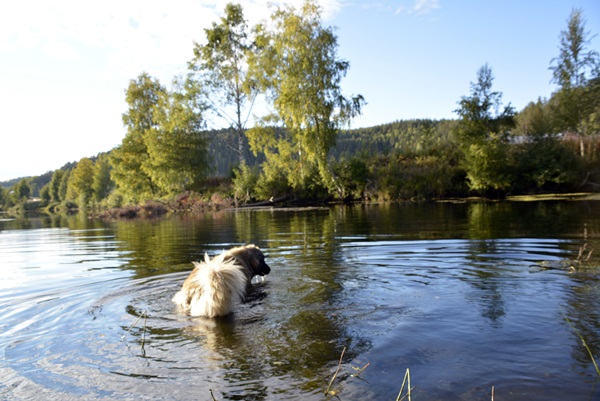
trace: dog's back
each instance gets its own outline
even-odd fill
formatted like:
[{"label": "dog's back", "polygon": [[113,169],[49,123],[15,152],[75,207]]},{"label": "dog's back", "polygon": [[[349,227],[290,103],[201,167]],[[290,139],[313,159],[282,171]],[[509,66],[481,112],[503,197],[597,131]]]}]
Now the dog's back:
[{"label": "dog's back", "polygon": [[235,259],[224,260],[225,254],[221,254],[211,260],[206,254],[204,263],[193,262],[196,267],[185,281],[180,291],[175,294],[172,301],[188,310],[192,316],[204,316],[208,317],[223,316],[232,312],[237,304],[244,298],[247,282],[246,276],[241,267],[236,263]]}]

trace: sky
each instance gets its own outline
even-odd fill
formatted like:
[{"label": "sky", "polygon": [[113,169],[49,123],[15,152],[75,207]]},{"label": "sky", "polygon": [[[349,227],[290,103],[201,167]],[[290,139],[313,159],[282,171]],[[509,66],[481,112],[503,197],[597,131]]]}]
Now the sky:
[{"label": "sky", "polygon": [[[205,41],[204,30],[221,17],[228,0],[106,0],[93,2],[77,0],[22,0],[2,3],[0,14],[0,181],[21,177],[39,175],[80,159],[108,151],[120,144],[126,133],[121,117],[126,110],[125,91],[130,81],[145,71],[168,87],[174,76],[184,73],[192,55],[193,43]],[[341,85],[345,95],[362,94],[367,102],[362,116],[353,121],[351,128],[368,127],[400,120],[419,118],[443,119],[456,118],[457,101],[470,94],[470,83],[476,81],[477,70],[487,63],[494,74],[493,90],[502,92],[504,105],[510,103],[518,110],[541,97],[547,98],[558,88],[551,81],[550,62],[558,55],[559,37],[574,7],[582,9],[587,31],[594,35],[600,35],[600,0],[317,0],[322,7],[323,25],[334,27],[338,40],[338,57],[350,62],[350,68]],[[268,18],[273,10],[269,0],[240,1],[250,26]],[[590,49],[600,50],[600,36],[591,39]],[[209,128],[223,127],[223,121],[210,120]],[[299,6],[302,0],[289,0],[288,4]]]}]

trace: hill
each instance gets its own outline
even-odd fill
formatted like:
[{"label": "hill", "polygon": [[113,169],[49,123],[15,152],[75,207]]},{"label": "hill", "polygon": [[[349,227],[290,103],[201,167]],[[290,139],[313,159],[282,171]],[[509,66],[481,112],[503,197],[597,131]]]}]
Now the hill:
[{"label": "hill", "polygon": [[[393,151],[402,153],[419,151],[438,143],[449,140],[450,131],[456,121],[451,120],[439,120],[419,119],[398,121],[367,128],[354,129],[341,131],[338,136],[336,145],[331,151],[331,156],[335,159],[350,158],[356,155],[368,157],[380,154],[388,154]],[[238,156],[235,150],[233,134],[226,129],[206,131],[206,135],[210,138],[209,152],[212,166],[211,175],[217,177],[228,177],[238,164]],[[53,171],[48,171],[38,176],[28,177],[20,177],[0,182],[1,187],[10,188],[23,179],[28,179],[32,188],[32,196],[38,196],[40,189],[50,181]],[[250,166],[262,163],[262,155],[256,156],[248,149],[245,156]],[[69,162],[57,170],[71,170],[77,162]],[[95,160],[97,156],[89,158]]]}]

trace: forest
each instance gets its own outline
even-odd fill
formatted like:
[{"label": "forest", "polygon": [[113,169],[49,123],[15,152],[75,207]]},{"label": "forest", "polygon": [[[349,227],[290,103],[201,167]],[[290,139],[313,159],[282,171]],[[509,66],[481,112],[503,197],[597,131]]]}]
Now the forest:
[{"label": "forest", "polygon": [[[188,62],[187,75],[174,77],[170,87],[144,72],[130,82],[124,93],[128,107],[121,117],[127,132],[120,145],[106,153],[85,158],[39,176],[15,179],[0,184],[0,210],[15,212],[33,210],[60,211],[82,209],[97,212],[153,203],[172,210],[260,204],[273,199],[295,204],[345,202],[418,201],[476,196],[500,199],[508,195],[599,190],[600,182],[600,55],[590,47],[591,33],[586,31],[582,10],[574,8],[560,37],[557,56],[548,62],[557,90],[549,97],[533,100],[519,112],[495,88],[492,67],[485,63],[476,73],[469,93],[457,99],[456,120],[401,120],[369,128],[349,129],[352,119],[360,114],[366,100],[360,95],[345,96],[340,85],[351,63],[338,58],[335,29],[323,25],[318,5],[308,0],[299,9],[283,5],[272,14],[270,22],[248,28],[241,5],[227,4],[223,17],[206,30],[205,44],[194,43],[194,58]],[[245,125],[257,98],[269,103],[271,109],[251,127]],[[207,130],[207,121],[225,121],[225,128]]]}]

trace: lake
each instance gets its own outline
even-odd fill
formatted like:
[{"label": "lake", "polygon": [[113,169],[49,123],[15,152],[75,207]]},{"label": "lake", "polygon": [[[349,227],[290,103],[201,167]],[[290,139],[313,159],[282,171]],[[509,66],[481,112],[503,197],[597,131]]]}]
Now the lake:
[{"label": "lake", "polygon": [[[593,201],[548,201],[544,202],[443,203],[337,206],[328,208],[243,210],[110,222],[58,216],[0,221],[0,399],[15,400],[290,400],[395,400],[408,370],[414,400],[491,400],[525,400],[600,400],[599,380],[590,353],[600,362],[600,203]],[[254,284],[245,302],[228,318],[210,319],[181,315],[170,300],[192,268],[191,262],[244,243],[255,243],[265,252],[272,273]],[[576,263],[592,249],[596,249],[587,262]],[[339,367],[330,388],[333,395],[324,394]]]}]

